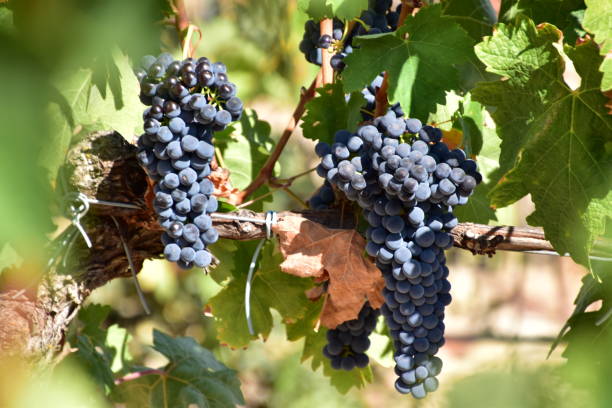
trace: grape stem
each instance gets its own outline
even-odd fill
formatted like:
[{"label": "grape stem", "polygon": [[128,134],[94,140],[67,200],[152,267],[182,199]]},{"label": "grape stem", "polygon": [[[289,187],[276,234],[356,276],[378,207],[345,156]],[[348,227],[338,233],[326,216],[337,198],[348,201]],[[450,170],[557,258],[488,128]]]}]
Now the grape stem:
[{"label": "grape stem", "polygon": [[231,204],[238,205],[243,203],[246,198],[253,193],[260,187],[269,181],[273,176],[274,167],[281,155],[298,123],[305,111],[305,104],[314,97],[317,82],[321,80],[322,76],[322,69],[313,81],[308,89],[303,92],[290,120],[282,134],[279,141],[256,177],[246,188],[237,195]]}]

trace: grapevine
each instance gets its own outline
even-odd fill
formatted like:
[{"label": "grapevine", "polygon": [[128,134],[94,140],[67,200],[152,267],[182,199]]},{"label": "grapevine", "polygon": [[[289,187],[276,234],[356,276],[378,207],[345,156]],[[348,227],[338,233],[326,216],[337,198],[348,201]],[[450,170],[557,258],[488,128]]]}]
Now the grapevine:
[{"label": "grapevine", "polygon": [[485,0],[350,0],[98,2],[93,6],[70,1],[46,8],[36,2],[0,1],[0,67],[0,121],[5,137],[0,152],[0,190],[3,199],[0,237],[0,407],[47,406],[49,394],[63,406],[189,407],[284,406],[395,406],[397,401],[435,406],[522,406],[609,405],[611,318],[612,213],[611,10],[606,0],[540,2]]}]

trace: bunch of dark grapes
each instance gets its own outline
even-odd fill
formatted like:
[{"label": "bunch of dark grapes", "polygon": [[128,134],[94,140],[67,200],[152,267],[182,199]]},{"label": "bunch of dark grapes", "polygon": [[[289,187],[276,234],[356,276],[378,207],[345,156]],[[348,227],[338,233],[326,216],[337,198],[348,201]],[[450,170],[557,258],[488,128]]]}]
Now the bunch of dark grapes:
[{"label": "bunch of dark grapes", "polygon": [[356,367],[363,368],[369,364],[369,358],[365,353],[370,346],[369,336],[376,326],[378,317],[380,313],[379,309],[374,309],[366,302],[362,308],[357,318],[343,323],[338,326],[334,329],[329,329],[326,334],[327,338],[327,343],[323,350],[323,355],[330,359],[332,368],[337,369],[351,370]]},{"label": "bunch of dark grapes", "polygon": [[453,242],[450,232],[458,222],[452,211],[455,205],[464,205],[481,179],[476,163],[460,149],[451,150],[441,141],[442,132],[433,126],[423,126],[418,119],[404,119],[392,109],[385,115],[374,119],[371,124],[362,125],[355,134],[344,130],[335,133],[334,144],[318,143],[315,151],[322,158],[316,172],[349,199],[358,203],[369,226],[366,232],[368,254],[374,258],[385,279],[383,314],[394,342],[397,379],[395,386],[400,393],[410,393],[416,398],[421,398],[438,387],[437,377],[443,364],[435,355],[444,343],[444,308],[451,302],[450,287],[444,251],[452,246]]},{"label": "bunch of dark grapes", "polygon": [[343,59],[353,51],[352,40],[355,36],[379,34],[394,31],[397,27],[401,6],[391,12],[392,0],[370,0],[369,9],[360,14],[359,23],[355,24],[351,30],[345,33],[345,23],[334,18],[332,35],[321,35],[319,24],[313,20],[306,21],[303,38],[299,45],[300,51],[304,54],[307,61],[317,65],[322,65],[322,52],[333,52],[330,64],[335,71],[341,71],[345,66]]},{"label": "bunch of dark grapes", "polygon": [[163,238],[165,259],[178,263],[182,268],[205,267],[211,263],[212,257],[206,246],[218,241],[218,233],[212,225],[212,220],[209,214],[217,210],[218,204],[213,194],[213,184],[207,177],[211,171],[210,164],[214,155],[213,137],[215,132],[222,130],[230,123],[240,118],[243,108],[242,102],[236,95],[236,86],[229,81],[225,64],[218,62],[214,63],[205,58],[176,61],[168,54],[162,54],[158,57],[144,56],[139,67],[135,72],[141,87],[141,101],[148,106],[143,113],[144,133],[138,139],[138,160],[149,176],[156,182],[154,204],[160,225],[164,228]]}]

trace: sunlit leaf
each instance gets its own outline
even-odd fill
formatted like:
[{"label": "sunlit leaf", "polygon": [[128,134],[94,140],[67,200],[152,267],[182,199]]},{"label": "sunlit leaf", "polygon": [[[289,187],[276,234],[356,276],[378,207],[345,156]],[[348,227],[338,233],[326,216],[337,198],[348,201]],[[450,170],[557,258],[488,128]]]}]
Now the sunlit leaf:
[{"label": "sunlit leaf", "polygon": [[360,90],[371,82],[382,70],[388,72],[389,84],[388,96],[391,102],[400,102],[406,113],[423,120],[435,109],[435,103],[444,103],[445,91],[460,88],[460,83],[456,65],[469,60],[472,55],[472,41],[465,31],[451,18],[443,15],[439,4],[421,9],[415,16],[409,16],[401,27],[395,33],[379,34],[354,38],[354,44],[359,47],[345,59],[347,66],[343,73],[345,91],[350,92]]},{"label": "sunlit leaf", "polygon": [[601,60],[596,45],[591,41],[565,50],[581,78],[581,86],[574,91],[563,82],[564,61],[553,44],[559,39],[559,33],[554,26],[543,25],[538,28],[528,18],[520,17],[513,26],[500,25],[496,33],[476,47],[477,54],[490,70],[506,77],[503,81],[481,83],[472,93],[474,98],[484,104],[496,107],[493,115],[502,141],[500,163],[503,171],[510,170],[492,192],[492,200],[495,206],[507,206],[529,193],[537,209],[528,219],[529,224],[543,226],[547,237],[559,253],[569,252],[577,262],[588,265],[588,255],[594,238],[602,232],[592,220],[589,207],[591,200],[604,197],[610,188],[612,181],[612,156],[602,147],[612,139],[612,117],[608,116],[604,105],[606,100],[599,90],[601,75],[597,70]]}]

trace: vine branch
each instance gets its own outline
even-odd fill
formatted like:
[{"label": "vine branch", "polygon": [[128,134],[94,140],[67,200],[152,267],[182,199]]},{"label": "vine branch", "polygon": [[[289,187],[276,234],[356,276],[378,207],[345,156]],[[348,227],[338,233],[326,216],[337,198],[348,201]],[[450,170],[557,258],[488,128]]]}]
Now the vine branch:
[{"label": "vine branch", "polygon": [[319,71],[316,79],[311,83],[310,87],[301,94],[300,99],[293,113],[291,118],[274,149],[262,167],[256,178],[242,191],[236,195],[232,203],[239,206],[246,198],[271,179],[273,175],[274,166],[280,157],[298,123],[305,111],[305,104],[314,97],[317,82],[322,76],[322,71]]}]

